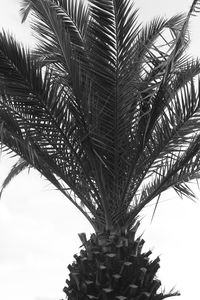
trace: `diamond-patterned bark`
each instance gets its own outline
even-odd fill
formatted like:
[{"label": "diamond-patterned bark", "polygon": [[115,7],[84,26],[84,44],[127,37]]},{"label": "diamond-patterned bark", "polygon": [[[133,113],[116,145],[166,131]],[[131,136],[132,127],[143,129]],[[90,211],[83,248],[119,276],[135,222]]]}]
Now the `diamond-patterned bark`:
[{"label": "diamond-patterned bark", "polygon": [[83,234],[81,238],[84,243],[84,249],[80,251],[80,255],[74,255],[75,261],[68,268],[70,272],[69,279],[66,280],[67,286],[63,289],[69,300],[84,300],[88,299],[109,300],[161,300],[170,296],[178,295],[178,293],[165,294],[160,290],[161,283],[156,276],[157,271],[159,268],[159,258],[152,260],[150,259],[151,251],[146,252],[142,252],[144,240],[140,238],[135,238],[135,232],[132,231],[127,234],[118,234],[106,233],[97,235],[93,234],[88,242]]}]

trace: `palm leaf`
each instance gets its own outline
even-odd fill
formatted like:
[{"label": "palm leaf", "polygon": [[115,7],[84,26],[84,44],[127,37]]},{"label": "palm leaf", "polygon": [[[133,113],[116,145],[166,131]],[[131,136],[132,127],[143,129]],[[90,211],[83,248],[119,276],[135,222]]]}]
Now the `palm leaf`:
[{"label": "palm leaf", "polygon": [[[66,136],[65,131],[72,135],[76,132],[70,112],[63,110],[63,108],[66,91],[60,88],[56,82],[53,83],[54,75],[47,69],[43,75],[41,69],[37,67],[33,56],[33,59],[30,54],[26,55],[17,44],[14,52],[14,43],[12,38],[6,38],[5,33],[2,37],[1,50],[1,91],[6,90],[6,95],[2,95],[0,103],[0,116],[2,127],[2,134],[3,143],[25,159],[32,165],[41,171],[41,162],[48,165],[51,170],[65,181],[67,180],[67,185],[74,185],[77,194],[83,199],[83,195],[76,187],[79,181],[80,186],[84,185],[80,180],[80,172],[86,174],[82,162],[85,153],[78,146],[79,141]],[[71,162],[76,173],[71,172]],[[7,52],[8,48],[13,48],[13,51]],[[88,202],[88,204],[92,209],[92,204]],[[67,146],[63,147],[64,143]],[[20,61],[24,63],[19,64]]]}]

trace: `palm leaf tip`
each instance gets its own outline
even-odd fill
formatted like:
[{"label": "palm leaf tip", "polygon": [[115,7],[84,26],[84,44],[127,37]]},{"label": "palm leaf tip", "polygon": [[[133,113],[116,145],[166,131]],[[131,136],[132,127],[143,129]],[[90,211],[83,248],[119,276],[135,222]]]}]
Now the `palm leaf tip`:
[{"label": "palm leaf tip", "polygon": [[24,170],[29,167],[31,166],[26,162],[28,161],[26,161],[21,158],[13,165],[13,166],[8,174],[4,180],[2,184],[1,190],[0,193],[0,199],[4,190],[14,178],[15,177],[18,175]]},{"label": "palm leaf tip", "polygon": [[194,0],[190,8],[189,13],[190,15],[195,16],[196,16],[196,14],[200,12],[200,1],[198,0]]},{"label": "palm leaf tip", "polygon": [[31,10],[32,5],[30,0],[22,0],[21,4],[22,6],[22,8],[20,9],[21,21],[23,24],[26,21],[29,14]]}]

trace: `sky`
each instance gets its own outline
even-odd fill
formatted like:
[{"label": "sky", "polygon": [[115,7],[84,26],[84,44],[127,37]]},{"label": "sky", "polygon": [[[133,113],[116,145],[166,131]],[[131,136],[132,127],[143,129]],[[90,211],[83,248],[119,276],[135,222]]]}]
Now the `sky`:
[{"label": "sky", "polygon": [[[92,233],[92,228],[85,218],[69,202],[35,171],[25,172],[12,181],[12,182],[4,192],[0,201],[0,299],[9,300],[59,300],[65,297],[62,292],[68,272],[67,265],[73,261],[73,255],[79,252],[80,242],[77,233],[86,232],[88,236]],[[200,242],[200,205],[198,201],[194,204],[191,200],[178,198],[175,193],[168,191],[162,198],[152,224],[151,219],[153,211],[153,206],[147,207],[143,212],[142,225],[140,231],[146,241],[145,249],[152,249],[154,257],[160,254],[161,262],[161,268],[158,275],[167,291],[175,286],[181,292],[181,296],[172,298],[182,300],[195,299],[199,296]],[[0,0],[0,25],[16,35],[17,39],[31,46],[32,41],[28,24],[20,24],[19,10],[19,0]],[[166,1],[158,0],[135,0],[136,6],[140,8],[140,18],[147,21],[154,16],[159,15],[171,16],[176,13],[188,11],[191,1],[187,0],[170,0]],[[193,19],[191,25],[191,37],[192,41],[190,51],[195,56],[200,56],[200,14]],[[0,184],[16,159],[2,156],[0,162]],[[198,197],[200,193],[195,182],[190,185],[195,190]]]}]

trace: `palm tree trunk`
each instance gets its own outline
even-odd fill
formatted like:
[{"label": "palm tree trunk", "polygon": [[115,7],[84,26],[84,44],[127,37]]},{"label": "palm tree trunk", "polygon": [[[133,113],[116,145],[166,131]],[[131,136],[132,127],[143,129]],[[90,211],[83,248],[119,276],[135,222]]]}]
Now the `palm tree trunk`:
[{"label": "palm tree trunk", "polygon": [[108,232],[92,234],[90,240],[87,240],[84,234],[81,234],[81,239],[83,243],[83,248],[80,252],[80,255],[74,255],[75,260],[68,268],[70,272],[69,277],[66,281],[67,285],[64,290],[69,300],[84,300],[88,299],[109,300],[160,300],[173,296],[180,295],[176,292],[171,292],[165,295],[160,288],[162,283],[157,279],[156,274],[159,268],[159,257],[153,260],[150,260],[151,251],[146,252],[142,252],[144,241],[143,239],[136,237],[136,232],[134,228],[126,233],[114,233]]}]

